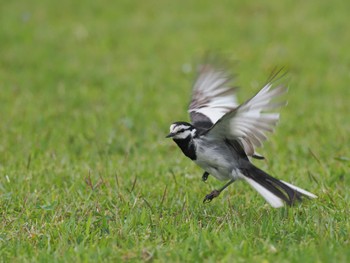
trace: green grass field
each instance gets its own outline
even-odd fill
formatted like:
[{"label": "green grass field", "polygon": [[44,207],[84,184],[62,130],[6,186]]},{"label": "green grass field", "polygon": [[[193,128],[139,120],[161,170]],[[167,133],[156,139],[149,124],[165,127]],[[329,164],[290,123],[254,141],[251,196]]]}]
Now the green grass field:
[{"label": "green grass field", "polygon": [[[189,262],[350,262],[350,208],[349,204],[350,130],[349,104],[350,98],[350,44],[349,1],[332,1],[201,1],[19,1],[1,2],[0,15],[0,256],[2,262],[118,262],[122,261]],[[254,163],[274,176],[302,187],[318,195],[318,200],[308,200],[292,208],[272,209],[252,188],[238,181],[210,204],[202,204],[203,196],[223,184],[210,177],[207,183],[201,182],[202,171],[186,158],[171,140],[165,140],[171,121],[189,120],[186,112],[196,64],[207,51],[216,52],[227,58],[237,76],[236,84],[240,87],[239,97],[241,101],[250,97],[262,86],[274,67],[286,66],[290,71],[284,81],[289,87],[288,106],[282,110],[281,121],[275,133],[260,151],[268,160]]]}]

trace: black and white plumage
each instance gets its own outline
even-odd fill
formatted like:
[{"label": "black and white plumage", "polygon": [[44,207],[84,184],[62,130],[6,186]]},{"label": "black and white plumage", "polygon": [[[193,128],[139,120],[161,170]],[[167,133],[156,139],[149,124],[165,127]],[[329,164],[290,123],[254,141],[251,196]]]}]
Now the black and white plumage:
[{"label": "black and white plumage", "polygon": [[285,204],[292,205],[303,196],[317,198],[314,194],[293,185],[274,178],[255,166],[250,161],[250,157],[261,159],[264,158],[255,152],[256,147],[260,147],[267,138],[268,133],[272,133],[279,119],[278,109],[286,103],[279,99],[287,90],[282,86],[273,87],[273,78],[254,96],[239,106],[235,95],[236,89],[230,86],[231,77],[225,69],[207,63],[201,66],[196,80],[193,87],[192,99],[189,108],[191,123],[183,122],[174,122],[170,127],[170,132],[168,136],[172,138],[186,156],[192,160],[205,171],[202,178],[206,180],[209,174],[220,180],[229,182],[219,190],[215,190],[205,197],[204,201],[210,201],[219,195],[221,191],[236,180],[244,180],[260,193],[270,205],[277,208]]}]

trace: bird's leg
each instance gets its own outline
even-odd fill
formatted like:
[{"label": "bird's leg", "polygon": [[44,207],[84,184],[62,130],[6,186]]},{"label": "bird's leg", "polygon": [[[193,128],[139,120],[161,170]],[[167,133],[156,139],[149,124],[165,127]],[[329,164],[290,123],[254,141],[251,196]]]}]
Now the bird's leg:
[{"label": "bird's leg", "polygon": [[202,181],[205,182],[207,181],[209,174],[209,173],[205,171],[203,175],[202,176]]},{"label": "bird's leg", "polygon": [[220,195],[221,192],[236,180],[232,179],[221,188],[218,190],[213,190],[210,194],[206,195],[203,201],[203,203],[208,203],[212,201],[213,199]]}]

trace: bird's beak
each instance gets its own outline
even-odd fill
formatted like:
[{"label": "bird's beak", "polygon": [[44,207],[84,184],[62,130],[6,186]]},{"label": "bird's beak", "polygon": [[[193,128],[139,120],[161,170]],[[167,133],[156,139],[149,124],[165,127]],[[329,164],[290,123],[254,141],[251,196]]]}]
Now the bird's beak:
[{"label": "bird's beak", "polygon": [[170,138],[174,136],[176,134],[172,133],[169,133],[166,137],[166,138]]}]

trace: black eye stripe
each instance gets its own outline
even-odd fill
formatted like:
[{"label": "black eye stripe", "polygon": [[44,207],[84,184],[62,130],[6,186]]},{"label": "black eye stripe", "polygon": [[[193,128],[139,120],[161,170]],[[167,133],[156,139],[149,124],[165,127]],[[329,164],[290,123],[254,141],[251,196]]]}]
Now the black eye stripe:
[{"label": "black eye stripe", "polygon": [[178,133],[176,134],[181,133],[185,131],[190,130],[189,127],[186,127],[182,128],[178,130],[177,129],[175,133]]}]

